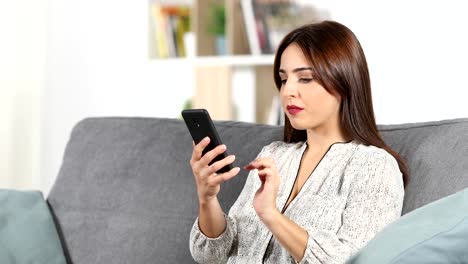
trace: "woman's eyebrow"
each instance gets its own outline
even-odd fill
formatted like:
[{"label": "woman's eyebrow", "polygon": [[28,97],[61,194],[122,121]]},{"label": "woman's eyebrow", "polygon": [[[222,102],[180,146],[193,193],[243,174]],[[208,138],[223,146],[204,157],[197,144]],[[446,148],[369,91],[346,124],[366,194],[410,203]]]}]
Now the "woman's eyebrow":
[{"label": "woman's eyebrow", "polygon": [[[308,70],[312,71],[313,69],[310,67],[301,67],[293,69],[293,71],[291,72],[296,73],[302,71]],[[287,72],[283,69],[279,69],[279,73],[285,73]]]}]

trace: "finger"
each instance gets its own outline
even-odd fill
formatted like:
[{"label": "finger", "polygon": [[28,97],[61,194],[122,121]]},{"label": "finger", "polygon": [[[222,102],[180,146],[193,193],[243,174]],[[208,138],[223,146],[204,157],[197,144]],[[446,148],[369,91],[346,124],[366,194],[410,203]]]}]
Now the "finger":
[{"label": "finger", "polygon": [[266,168],[262,165],[255,165],[249,164],[243,167],[246,170],[250,170],[248,171],[256,169],[260,170],[264,168]]},{"label": "finger", "polygon": [[203,179],[207,178],[211,176],[215,176],[217,175],[216,173],[211,171],[210,167],[205,166],[200,169],[199,174],[200,178]]},{"label": "finger", "polygon": [[192,156],[191,160],[195,162],[196,161],[200,160],[201,156],[202,158],[202,153],[205,147],[209,144],[210,140],[209,137],[206,137],[203,139],[195,146],[194,147],[192,154]]},{"label": "finger", "polygon": [[235,155],[229,155],[221,160],[214,163],[209,166],[209,170],[211,173],[215,173],[216,172],[225,166],[234,162],[235,158],[236,158]]},{"label": "finger", "polygon": [[242,168],[245,170],[249,170],[249,171],[257,168],[255,168],[255,167],[250,164],[246,165]]},{"label": "finger", "polygon": [[269,177],[269,176],[273,175],[273,172],[271,168],[265,168],[263,169],[258,171],[258,175],[261,176]]},{"label": "finger", "polygon": [[203,165],[201,166],[206,166],[217,156],[225,152],[227,148],[226,145],[222,144],[220,145],[219,145],[212,150],[208,152],[202,157],[201,156],[200,163]]},{"label": "finger", "polygon": [[264,167],[274,167],[275,165],[274,160],[270,158],[259,158],[257,159],[256,159],[245,166],[244,165],[244,169],[248,170],[257,169],[261,169]]},{"label": "finger", "polygon": [[270,158],[259,158],[257,159],[256,159],[250,163],[249,164],[257,168],[262,166],[265,167],[270,167],[274,163],[272,159]]},{"label": "finger", "polygon": [[259,178],[262,184],[264,184],[266,180],[266,176],[264,175],[259,175]]},{"label": "finger", "polygon": [[225,173],[219,174],[215,176],[212,177],[210,176],[209,182],[216,185],[229,180],[234,177],[239,173],[240,169],[239,167],[236,167]]}]

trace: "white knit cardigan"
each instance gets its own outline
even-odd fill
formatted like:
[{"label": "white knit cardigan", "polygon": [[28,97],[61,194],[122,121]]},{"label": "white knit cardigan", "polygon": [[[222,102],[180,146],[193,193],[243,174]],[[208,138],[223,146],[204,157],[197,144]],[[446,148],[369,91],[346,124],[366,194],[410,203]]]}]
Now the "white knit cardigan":
[{"label": "white knit cardigan", "polygon": [[[353,140],[348,142],[338,142],[331,145],[297,195],[288,206],[283,214],[308,232],[308,240],[304,256],[299,263],[343,263],[361,248],[383,228],[401,215],[404,193],[402,176],[395,158],[383,149],[364,145]],[[193,259],[199,263],[297,263],[289,253],[275,238],[258,217],[253,207],[253,198],[261,183],[257,175],[258,170],[252,170],[249,174],[243,189],[236,201],[225,216],[228,225],[225,230],[218,238],[208,238],[200,231],[197,217],[190,234],[190,249]],[[275,161],[281,180],[277,197],[277,208],[281,212],[290,196],[299,168],[301,159],[307,146],[307,142],[291,143],[276,141],[263,148],[257,157],[271,157]]]}]

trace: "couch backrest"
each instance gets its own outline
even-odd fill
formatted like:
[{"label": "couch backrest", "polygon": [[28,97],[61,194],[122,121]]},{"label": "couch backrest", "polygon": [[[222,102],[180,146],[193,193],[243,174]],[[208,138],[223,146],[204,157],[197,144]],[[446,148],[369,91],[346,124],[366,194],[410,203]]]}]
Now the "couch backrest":
[{"label": "couch backrest", "polygon": [[[198,206],[195,186],[189,163],[192,149],[190,136],[183,122],[175,119],[143,118],[90,118],[82,121],[75,126],[65,151],[63,163],[56,181],[49,195],[48,200],[62,237],[68,261],[75,264],[114,263],[193,263],[188,249],[189,233],[197,214]],[[385,141],[395,150],[408,160],[412,179],[407,188],[404,208],[405,212],[468,186],[468,118],[443,121],[411,124],[379,126]],[[263,146],[273,141],[282,139],[282,127],[226,121],[215,122],[222,139],[228,147],[228,152],[236,154],[236,164],[241,167],[254,158]],[[221,205],[226,212],[238,196],[248,173],[242,170],[240,175],[223,185],[220,196]]]},{"label": "couch backrest", "polygon": [[410,181],[405,191],[405,199],[404,203],[403,214],[407,213],[428,203],[468,187],[468,118],[459,118],[459,119],[392,125],[378,126],[385,142],[393,149],[402,155],[407,162],[410,169]]},{"label": "couch backrest", "polygon": [[[62,166],[48,199],[64,238],[65,246],[68,251],[68,257],[72,263],[95,264],[110,263],[114,264],[143,263],[194,263],[189,252],[189,233],[198,211],[198,204],[194,180],[189,163],[192,150],[192,140],[183,121],[167,119],[125,118],[91,118],[83,121],[75,126],[65,152]],[[256,156],[263,146],[274,140],[281,139],[281,129],[268,126],[247,124],[234,122],[227,122],[216,126],[230,153],[235,153],[237,157],[237,165],[244,165]],[[220,201],[226,212],[239,194],[247,175],[242,169],[240,175],[222,186]]]}]

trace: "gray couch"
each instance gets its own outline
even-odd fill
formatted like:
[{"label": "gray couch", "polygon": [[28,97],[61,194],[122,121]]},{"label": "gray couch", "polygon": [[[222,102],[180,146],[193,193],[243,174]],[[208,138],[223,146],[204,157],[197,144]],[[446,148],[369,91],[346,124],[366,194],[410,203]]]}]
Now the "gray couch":
[{"label": "gray couch", "polygon": [[[188,247],[190,230],[197,215],[197,199],[193,176],[189,164],[192,148],[190,136],[183,122],[176,119],[142,118],[89,118],[78,123],[74,128],[64,154],[63,163],[56,181],[48,197],[48,201],[59,231],[68,263],[80,264],[193,263]],[[432,122],[379,126],[380,131],[388,145],[398,152],[407,160],[411,173],[411,181],[407,187],[404,206],[404,213],[462,189],[468,187],[468,118]],[[282,138],[282,127],[226,121],[215,123],[229,152],[237,155],[236,165],[241,166],[252,160],[264,145]],[[220,201],[226,213],[240,192],[247,175],[242,169],[240,175],[223,185],[220,194]]]}]

